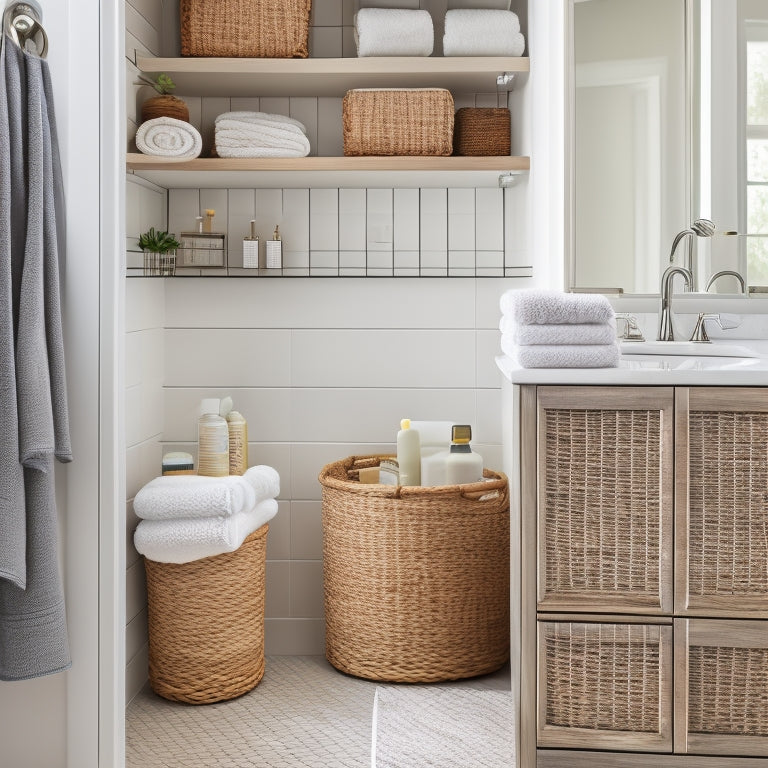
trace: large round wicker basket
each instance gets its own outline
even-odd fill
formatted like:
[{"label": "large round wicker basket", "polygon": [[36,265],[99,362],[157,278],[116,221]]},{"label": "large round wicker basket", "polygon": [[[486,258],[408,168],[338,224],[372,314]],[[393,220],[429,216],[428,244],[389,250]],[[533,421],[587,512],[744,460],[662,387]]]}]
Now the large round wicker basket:
[{"label": "large round wicker basket", "polygon": [[194,704],[205,704],[234,698],[254,689],[264,674],[264,625],[266,544],[268,528],[266,524],[248,536],[236,551],[181,564],[157,562],[144,558],[147,581],[149,631],[149,681],[154,692],[167,699]]},{"label": "large round wicker basket", "polygon": [[326,659],[339,670],[366,679],[397,682],[429,682],[468,678],[498,670],[509,658],[509,503],[507,478],[503,474],[485,470],[486,482],[440,487],[406,487],[359,483],[358,469],[377,465],[382,457],[352,457],[328,465],[321,471],[326,642]]}]

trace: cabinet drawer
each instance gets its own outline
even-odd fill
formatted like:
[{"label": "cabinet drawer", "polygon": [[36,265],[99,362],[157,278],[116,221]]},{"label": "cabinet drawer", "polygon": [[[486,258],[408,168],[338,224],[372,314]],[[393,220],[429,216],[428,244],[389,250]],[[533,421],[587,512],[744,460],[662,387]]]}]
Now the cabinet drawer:
[{"label": "cabinet drawer", "polygon": [[768,622],[691,619],[675,619],[675,685],[677,705],[675,729],[676,751],[704,754],[768,756]]},{"label": "cabinet drawer", "polygon": [[[768,393],[764,390],[724,391],[716,389],[692,390],[678,394],[678,476],[676,512],[677,559],[676,612],[768,618]],[[679,401],[688,399],[687,409]]]},{"label": "cabinet drawer", "polygon": [[548,387],[538,389],[538,607],[542,610],[597,610],[616,613],[672,613],[672,501],[673,491],[672,450],[672,390],[663,389],[652,390]]},{"label": "cabinet drawer", "polygon": [[538,722],[537,743],[539,747],[565,747],[651,751],[672,751],[672,626],[612,623],[538,622]]}]

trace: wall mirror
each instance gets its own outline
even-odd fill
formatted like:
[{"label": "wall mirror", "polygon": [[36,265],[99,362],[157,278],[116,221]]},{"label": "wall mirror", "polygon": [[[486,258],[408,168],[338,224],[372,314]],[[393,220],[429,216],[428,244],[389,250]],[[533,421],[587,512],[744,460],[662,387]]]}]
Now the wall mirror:
[{"label": "wall mirror", "polygon": [[[713,237],[695,237],[694,262],[695,290],[704,291],[711,276],[721,270],[737,270],[751,286],[768,284],[768,1],[753,0],[568,0],[570,37],[570,219],[566,282],[571,289],[656,296],[675,235],[700,218],[712,219],[717,229]],[[737,279],[726,275],[712,286],[711,291],[735,293],[741,290]],[[681,247],[675,262],[683,263]]]}]

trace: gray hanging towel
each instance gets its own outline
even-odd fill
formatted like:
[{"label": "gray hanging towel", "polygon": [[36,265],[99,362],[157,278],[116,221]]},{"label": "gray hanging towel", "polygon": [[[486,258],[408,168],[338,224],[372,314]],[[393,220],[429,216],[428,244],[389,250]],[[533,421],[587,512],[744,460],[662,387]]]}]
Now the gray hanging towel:
[{"label": "gray hanging towel", "polygon": [[63,589],[59,570],[53,458],[71,461],[59,292],[59,259],[63,257],[63,194],[50,79],[46,62],[24,51],[6,39],[1,63],[0,96],[0,316],[0,516],[0,576],[0,632],[0,680],[18,680],[58,672],[70,667]]}]

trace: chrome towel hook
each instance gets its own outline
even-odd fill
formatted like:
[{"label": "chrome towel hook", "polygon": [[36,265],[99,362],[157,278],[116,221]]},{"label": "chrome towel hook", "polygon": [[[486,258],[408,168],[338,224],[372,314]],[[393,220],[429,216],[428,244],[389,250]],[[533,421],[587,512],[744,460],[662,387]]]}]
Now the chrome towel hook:
[{"label": "chrome towel hook", "polygon": [[46,58],[48,47],[47,35],[41,23],[42,13],[38,3],[28,2],[12,2],[5,8],[3,29],[10,39],[24,51],[34,53],[41,58]]}]

